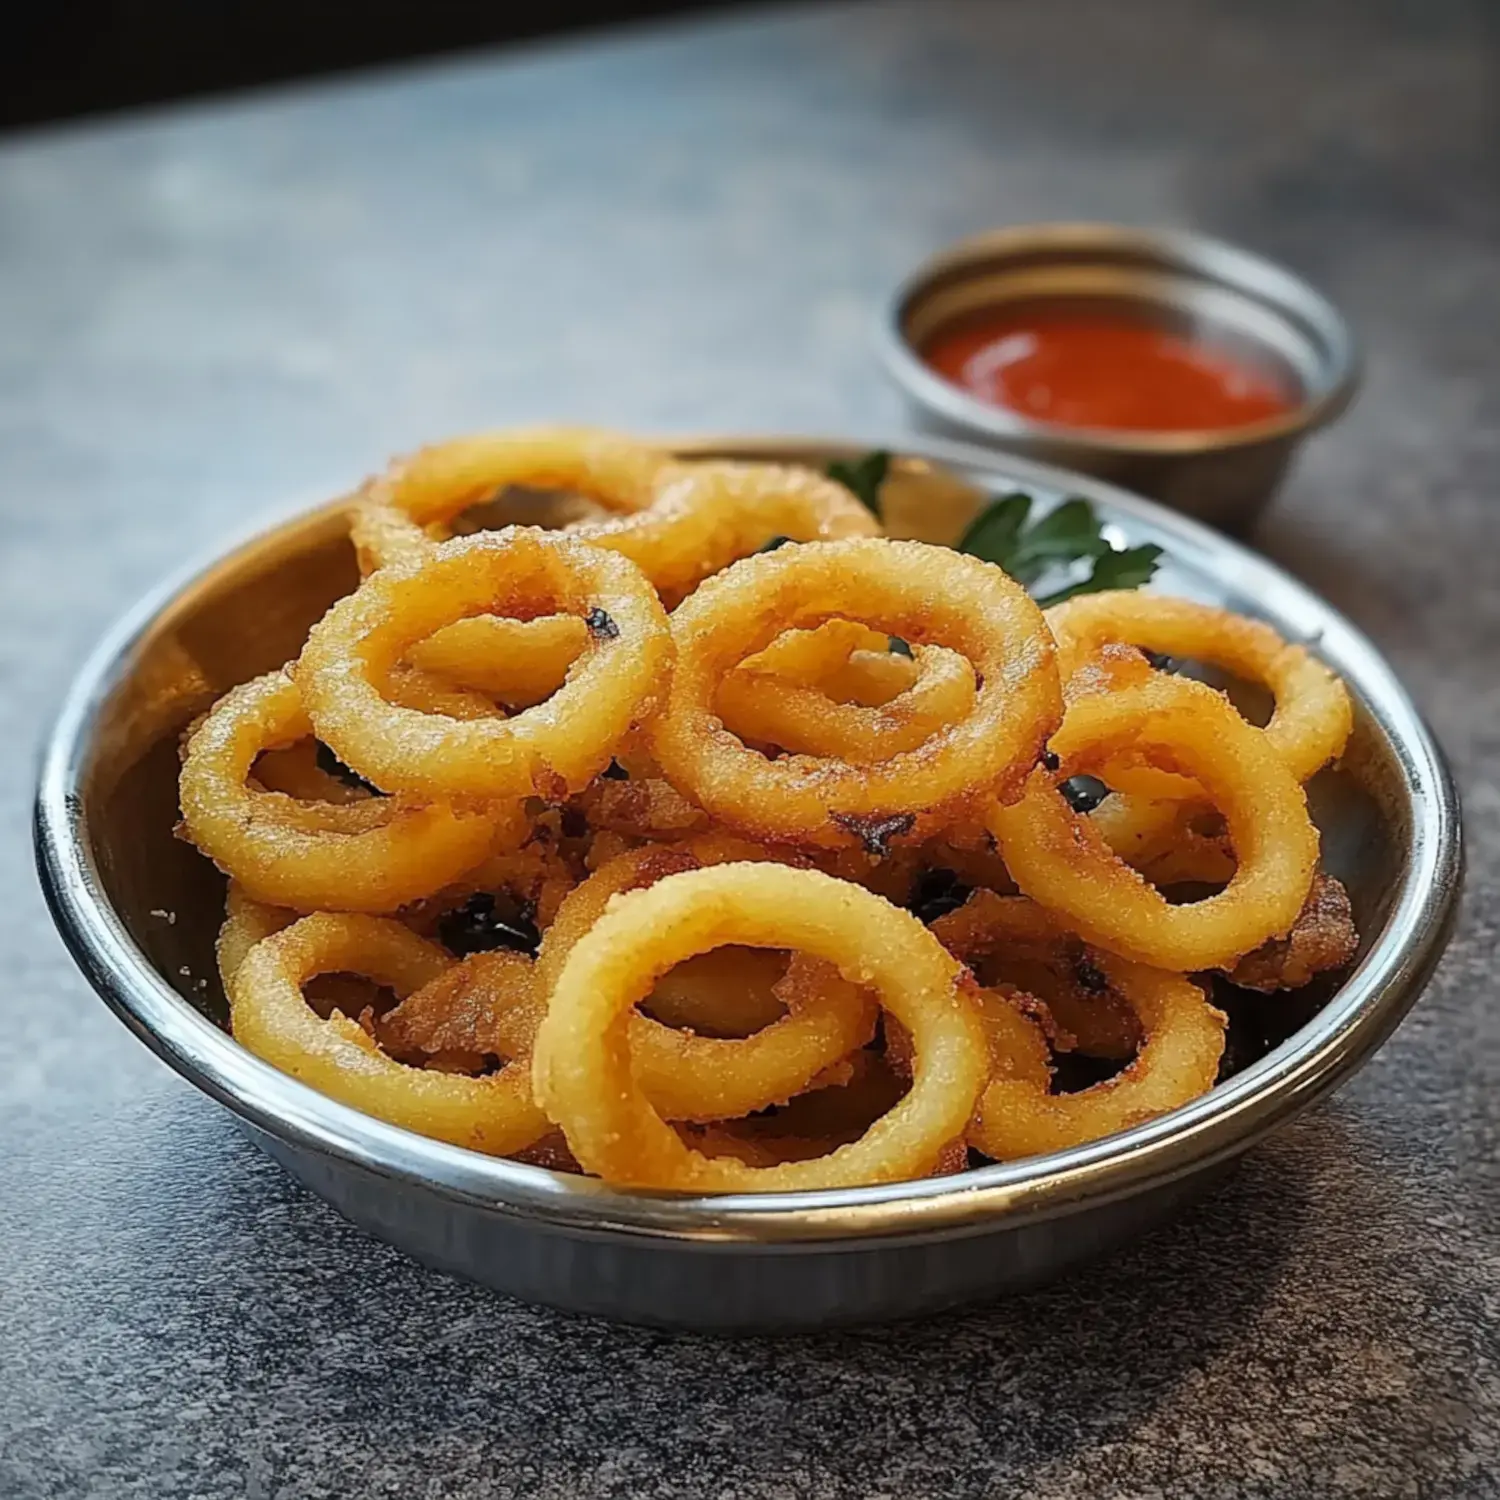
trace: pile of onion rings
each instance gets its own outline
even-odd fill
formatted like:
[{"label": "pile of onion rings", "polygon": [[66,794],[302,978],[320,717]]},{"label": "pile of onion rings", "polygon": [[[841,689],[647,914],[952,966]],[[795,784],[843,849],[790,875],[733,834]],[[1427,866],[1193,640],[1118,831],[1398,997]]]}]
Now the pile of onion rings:
[{"label": "pile of onion rings", "polygon": [[[425,449],[362,486],[349,505],[363,582],[313,627],[297,660],[224,694],[184,734],[180,833],[230,878],[217,958],[235,1037],[266,1061],[346,1104],[445,1142],[635,1188],[710,1192],[814,1189],[901,1180],[1063,1150],[1180,1107],[1212,1087],[1225,1065],[1226,1004],[1262,1004],[1349,963],[1358,941],[1346,892],[1324,869],[1303,784],[1342,754],[1353,723],[1347,692],[1316,658],[1259,622],[1141,590],[1083,594],[1044,613],[999,566],[931,544],[885,539],[873,511],[836,481],[804,468],[688,459],[618,433],[553,428],[483,435]],[[1183,660],[1226,673],[1275,699],[1265,726],[1250,722],[1224,693],[1173,668]],[[478,510],[541,491],[553,524],[474,529]]]}]

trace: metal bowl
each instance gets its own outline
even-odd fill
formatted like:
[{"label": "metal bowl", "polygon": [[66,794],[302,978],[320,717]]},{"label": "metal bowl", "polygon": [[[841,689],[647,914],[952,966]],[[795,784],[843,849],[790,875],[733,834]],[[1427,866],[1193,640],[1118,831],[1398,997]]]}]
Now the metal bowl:
[{"label": "metal bowl", "polygon": [[[1184,231],[1135,229],[1112,225],[1050,224],[995,230],[962,241],[933,257],[896,291],[878,327],[879,348],[888,372],[904,392],[919,427],[1071,467],[1145,494],[1227,531],[1243,530],[1265,506],[1304,437],[1345,410],[1357,387],[1359,362],[1352,332],[1332,304],[1290,271],[1233,246]],[[1211,334],[1216,342],[1271,368],[1301,397],[1294,409],[1278,417],[1241,427],[1195,432],[1140,433],[1056,426],[980,401],[927,366],[920,351],[938,331],[979,311],[1008,303],[1052,304],[1061,301],[1126,310],[1182,333]]]},{"label": "metal bowl", "polygon": [[[1460,835],[1455,793],[1436,746],[1389,667],[1355,629],[1287,575],[1213,532],[1128,494],[1041,466],[936,444],[899,461],[888,504],[902,534],[950,537],[985,491],[1026,487],[1044,503],[1066,492],[1087,494],[1122,537],[1167,549],[1160,586],[1266,617],[1289,637],[1311,643],[1351,686],[1358,726],[1342,770],[1313,784],[1329,865],[1349,884],[1364,938],[1358,966],[1286,1043],[1195,1102],[1161,1119],[1072,1151],[920,1182],[814,1193],[705,1198],[617,1192],[598,1182],[494,1159],[409,1134],[328,1099],[257,1059],[225,1034],[212,950],[224,897],[221,877],[175,837],[177,742],[181,728],[223,690],[294,655],[309,625],[357,579],[341,507],[335,505],[281,525],[156,592],[109,634],[77,678],[46,749],[35,814],[39,872],[60,931],[91,983],[127,1025],[173,1067],[232,1110],[269,1154],[349,1218],[428,1263],[533,1301],[632,1321],[725,1330],[800,1328],[917,1314],[1040,1281],[1149,1227],[1199,1191],[1243,1151],[1341,1082],[1379,1046],[1415,1000],[1442,950],[1460,881]],[[729,440],[687,445],[693,451],[820,462],[855,450],[826,442]]]}]

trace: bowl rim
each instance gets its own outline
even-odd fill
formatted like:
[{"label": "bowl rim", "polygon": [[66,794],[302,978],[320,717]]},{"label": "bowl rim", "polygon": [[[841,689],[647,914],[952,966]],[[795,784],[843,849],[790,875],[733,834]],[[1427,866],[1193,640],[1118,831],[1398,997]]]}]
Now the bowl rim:
[{"label": "bowl rim", "polygon": [[[128,1027],[174,1069],[265,1135],[477,1207],[565,1230],[643,1236],[721,1250],[959,1236],[1066,1214],[1164,1185],[1234,1156],[1341,1082],[1383,1042],[1415,1001],[1441,954],[1454,918],[1463,867],[1459,798],[1441,753],[1409,696],[1371,643],[1343,617],[1280,568],[1188,517],[1084,475],[983,449],[902,437],[897,454],[971,474],[1086,496],[1130,517],[1133,530],[1213,572],[1304,623],[1309,641],[1334,644],[1370,709],[1397,748],[1412,822],[1410,868],[1380,938],[1318,1014],[1278,1048],[1188,1105],[1122,1133],[1051,1155],[985,1166],[954,1177],[810,1192],[693,1196],[664,1192],[620,1192],[596,1181],[475,1153],[410,1133],[326,1097],[252,1055],[190,1005],[151,965],[107,900],[90,847],[82,789],[97,717],[111,690],[128,675],[134,649],[165,611],[261,540],[340,511],[343,500],[300,513],[176,572],[124,615],[97,644],[69,688],[42,753],[34,813],[35,858],[46,899],[65,944],[95,990]],[[845,440],[724,437],[667,440],[681,452],[810,458],[857,454],[876,444]]]},{"label": "bowl rim", "polygon": [[[1050,456],[1071,450],[1105,455],[1179,457],[1225,452],[1297,438],[1330,423],[1347,409],[1358,389],[1363,359],[1353,330],[1331,300],[1289,268],[1247,249],[1194,231],[1078,221],[1003,226],[964,237],[936,251],[896,286],[879,315],[873,332],[878,353],[889,376],[913,400],[972,439],[1046,450]],[[1160,266],[1218,281],[1288,318],[1288,306],[1314,328],[1327,351],[1319,387],[1284,413],[1257,422],[1223,428],[1145,432],[1050,423],[980,400],[931,369],[905,333],[904,318],[938,278],[1028,250],[1154,257]]]}]

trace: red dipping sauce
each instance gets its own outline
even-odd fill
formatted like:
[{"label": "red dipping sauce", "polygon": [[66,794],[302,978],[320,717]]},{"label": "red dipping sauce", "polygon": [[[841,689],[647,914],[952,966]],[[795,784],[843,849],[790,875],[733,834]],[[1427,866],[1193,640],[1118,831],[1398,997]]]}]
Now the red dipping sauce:
[{"label": "red dipping sauce", "polygon": [[1213,347],[1109,311],[1042,309],[1019,306],[980,314],[938,334],[922,351],[924,360],[941,375],[979,399],[1035,420],[1063,426],[1147,432],[1224,429],[1258,422],[1285,413],[1298,403],[1268,373]]}]

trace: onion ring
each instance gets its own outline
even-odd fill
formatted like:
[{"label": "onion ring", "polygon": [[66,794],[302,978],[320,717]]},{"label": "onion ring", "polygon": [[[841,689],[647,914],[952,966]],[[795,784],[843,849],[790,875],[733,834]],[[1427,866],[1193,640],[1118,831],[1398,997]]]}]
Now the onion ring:
[{"label": "onion ring", "polygon": [[[627,1034],[636,1080],[660,1115],[674,1120],[703,1122],[737,1118],[782,1102],[804,1091],[820,1073],[869,1041],[875,1032],[876,1009],[870,998],[826,967],[795,955],[772,990],[779,1012],[767,1025],[744,1038],[705,1036],[679,1030],[639,1012],[629,1017]],[[612,860],[571,893],[544,936],[537,963],[538,995],[550,998],[573,948],[591,931],[620,893],[644,888],[669,875],[729,862],[768,861],[775,856],[734,839],[703,839],[676,846],[649,846]],[[724,1029],[722,1017],[713,1029]]]},{"label": "onion ring", "polygon": [[1162,886],[1185,882],[1222,885],[1232,877],[1235,866],[1234,853],[1221,829],[1222,820],[1212,805],[1201,800],[1152,800],[1141,796],[1111,793],[1089,815],[1090,821],[1110,848],[1154,885]]},{"label": "onion ring", "polygon": [[[537,1038],[533,1064],[535,1091],[584,1167],[619,1185],[700,1190],[790,1190],[900,1180],[932,1170],[947,1145],[963,1133],[985,1080],[988,1063],[984,1034],[975,1007],[961,991],[962,968],[915,919],[862,889],[815,871],[778,865],[737,863],[684,872],[618,898],[571,951],[560,973]],[[848,984],[876,989],[883,1005],[911,1030],[915,1043],[915,1076],[910,1092],[858,1140],[816,1160],[758,1168],[693,1152],[654,1109],[633,1075],[626,1023],[635,1005],[674,963],[727,943],[789,947],[833,963]]]},{"label": "onion ring", "polygon": [[576,538],[631,558],[667,598],[680,598],[704,578],[780,534],[797,541],[879,533],[874,517],[843,487],[809,470],[764,464],[677,461],[667,452],[616,434],[590,429],[550,428],[478,435],[425,449],[368,486],[353,508],[352,533],[365,571],[418,557],[449,534],[450,523],[465,509],[507,484],[580,491],[615,515],[570,524],[565,530]]},{"label": "onion ring", "polygon": [[[1059,719],[1062,704],[1050,636],[1035,605],[1018,585],[992,564],[922,544],[853,539],[789,547],[742,561],[702,585],[671,617],[679,656],[664,708],[648,727],[650,746],[668,781],[721,822],[761,839],[836,847],[857,842],[883,847],[914,828],[918,818],[984,792],[1011,796]],[[871,767],[794,755],[770,762],[728,731],[713,709],[725,673],[789,628],[813,626],[850,612],[851,604],[889,631],[917,644],[948,644],[969,659],[982,680],[971,716],[940,731],[918,748]]]},{"label": "onion ring", "polygon": [[336,804],[365,803],[373,794],[369,787],[351,778],[346,780],[324,769],[318,759],[318,742],[309,736],[285,747],[264,751],[254,762],[248,779],[266,791],[280,792],[300,801]]},{"label": "onion ring", "polygon": [[768,743],[792,753],[870,765],[917,748],[940,729],[972,713],[976,691],[973,669],[961,655],[940,647],[917,646],[911,658],[889,653],[883,637],[856,625],[858,633],[874,635],[883,649],[853,649],[823,670],[803,660],[802,642],[853,622],[832,619],[814,631],[790,631],[726,676],[718,691],[717,711],[729,732],[743,741]]},{"label": "onion ring", "polygon": [[480,615],[452,623],[411,647],[406,658],[424,673],[488,695],[513,710],[532,707],[546,700],[561,686],[569,669],[588,646],[588,631],[584,620],[567,614],[516,621]]},{"label": "onion ring", "polygon": [[448,955],[394,920],[366,916],[320,913],[304,918],[253,946],[230,978],[231,1026],[236,1039],[259,1057],[324,1094],[388,1122],[449,1143],[499,1155],[528,1146],[548,1131],[548,1122],[532,1099],[529,1068],[519,1062],[494,1075],[476,1078],[409,1067],[385,1055],[358,1024],[336,1011],[325,1021],[310,1008],[302,994],[303,984],[320,973],[352,971],[393,989],[403,999],[440,976],[451,964]]},{"label": "onion ring", "polygon": [[[581,786],[605,766],[635,720],[648,713],[671,668],[672,641],[659,600],[639,571],[622,558],[543,532],[511,529],[446,542],[419,562],[381,569],[314,626],[295,671],[317,733],[344,761],[381,786],[435,796],[508,797]],[[496,607],[551,613],[567,609],[592,621],[589,646],[550,701],[507,720],[459,721],[392,705],[377,684],[414,643],[462,616]]]},{"label": "onion ring", "polygon": [[370,798],[344,804],[305,801],[247,784],[260,752],[298,742],[314,732],[297,687],[283,672],[274,672],[234,689],[218,701],[187,744],[180,780],[180,798],[186,832],[197,847],[257,900],[304,911],[333,910],[385,912],[432,893],[478,863],[497,842],[520,837],[519,804],[468,811],[441,801],[425,803],[410,797]]},{"label": "onion ring", "polygon": [[880,527],[872,512],[839,483],[808,467],[780,464],[708,460],[690,464],[693,485],[700,493],[712,496],[711,506],[719,512],[720,524],[706,552],[698,561],[696,582],[761,549],[769,541],[780,536],[798,544],[880,535]]},{"label": "onion ring", "polygon": [[351,529],[363,572],[428,555],[435,544],[449,537],[451,523],[463,511],[509,485],[578,491],[610,509],[636,513],[652,505],[659,482],[677,467],[669,454],[625,436],[596,429],[552,427],[475,435],[428,446],[368,484],[354,503]]},{"label": "onion ring", "polygon": [[872,514],[841,485],[809,469],[772,464],[704,461],[680,464],[667,478],[650,509],[640,514],[576,523],[568,532],[592,544],[622,553],[638,563],[668,603],[676,603],[706,579],[780,535],[798,543],[879,534],[880,528]]},{"label": "onion ring", "polygon": [[728,946],[689,959],[664,975],[642,1006],[649,1016],[663,1025],[712,1037],[745,1038],[779,1021],[787,1009],[775,991],[787,970],[787,957],[772,950]]},{"label": "onion ring", "polygon": [[1122,1060],[1134,1055],[1141,1041],[1140,1027],[1129,999],[1110,985],[1110,972],[1098,951],[1089,948],[1046,909],[1023,897],[1005,897],[977,889],[963,906],[934,920],[931,932],[987,986],[998,982],[1037,997],[1071,1040],[1071,1048],[1089,1056]]},{"label": "onion ring", "polygon": [[[1020,890],[1060,915],[1089,943],[1140,962],[1182,973],[1231,965],[1244,954],[1292,928],[1316,871],[1319,843],[1301,787],[1265,735],[1245,722],[1221,694],[1191,680],[1154,673],[1156,680],[1124,691],[1075,699],[1049,745],[1059,769],[1037,768],[1014,806],[992,805],[987,823]],[[1111,850],[1087,818],[1074,813],[1055,783],[1129,757],[1192,777],[1223,813],[1238,865],[1224,890],[1196,903],[1174,906]]]},{"label": "onion ring", "polygon": [[[1065,680],[1106,644],[1123,643],[1149,651],[1211,663],[1241,679],[1263,685],[1274,695],[1275,708],[1263,731],[1298,780],[1304,782],[1343,751],[1352,728],[1352,706],[1344,683],[1302,646],[1287,643],[1269,624],[1195,601],[1130,590],[1117,590],[1077,596],[1047,610],[1047,620],[1058,645],[1059,666]],[[1192,795],[1192,789],[1183,790],[1157,784],[1154,795]]]},{"label": "onion ring", "polygon": [[1003,1161],[1055,1152],[1122,1131],[1187,1103],[1214,1086],[1228,1018],[1208,1004],[1201,990],[1182,976],[1131,963],[1108,953],[1099,957],[1113,987],[1130,1001],[1144,1037],[1136,1057],[1119,1073],[1077,1093],[1050,1094],[1047,1082],[1034,1076],[1030,1062],[1034,1040],[1018,1049],[1027,1060],[1020,1069],[998,1066],[984,1090],[968,1134],[969,1143],[991,1158]]},{"label": "onion ring", "polygon": [[221,981],[227,996],[230,979],[252,947],[259,942],[290,925],[298,919],[298,912],[256,901],[236,882],[231,880],[228,885],[225,920],[216,941],[216,960]]}]

